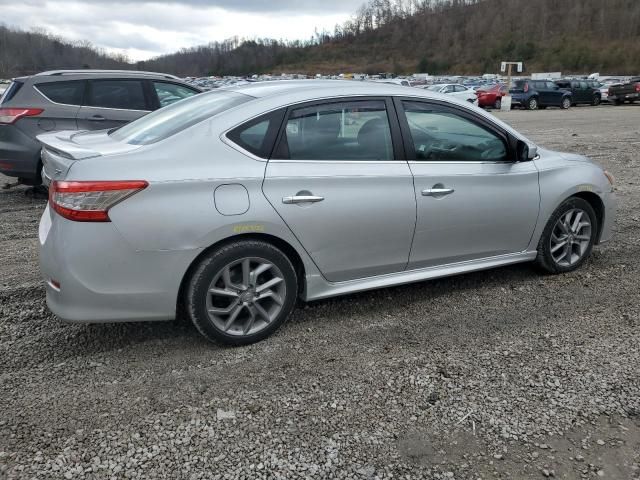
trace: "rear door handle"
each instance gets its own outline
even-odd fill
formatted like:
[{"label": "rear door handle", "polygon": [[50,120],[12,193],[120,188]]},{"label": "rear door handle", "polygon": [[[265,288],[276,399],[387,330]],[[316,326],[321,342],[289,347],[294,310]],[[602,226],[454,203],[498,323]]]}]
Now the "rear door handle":
[{"label": "rear door handle", "polygon": [[445,188],[432,188],[430,189],[426,189],[421,192],[422,196],[430,196],[432,197],[448,195],[452,193],[454,193],[455,189]]},{"label": "rear door handle", "polygon": [[310,203],[314,203],[319,202],[324,200],[324,197],[320,196],[310,195],[297,195],[295,196],[291,196],[283,197],[282,202],[284,204],[291,204]]},{"label": "rear door handle", "polygon": [[98,122],[105,121],[105,117],[104,117],[100,115],[94,115],[89,118],[90,121],[96,121]]}]

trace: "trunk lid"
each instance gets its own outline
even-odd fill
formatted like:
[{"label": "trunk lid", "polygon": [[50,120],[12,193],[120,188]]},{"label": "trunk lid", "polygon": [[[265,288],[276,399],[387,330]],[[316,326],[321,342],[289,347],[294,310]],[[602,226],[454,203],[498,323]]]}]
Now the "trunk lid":
[{"label": "trunk lid", "polygon": [[43,147],[41,154],[43,166],[42,175],[43,182],[48,186],[54,180],[60,180],[64,179],[75,162],[108,155],[126,153],[136,150],[142,146],[118,142],[109,135],[107,130],[93,132],[89,131],[63,131],[36,136]]}]

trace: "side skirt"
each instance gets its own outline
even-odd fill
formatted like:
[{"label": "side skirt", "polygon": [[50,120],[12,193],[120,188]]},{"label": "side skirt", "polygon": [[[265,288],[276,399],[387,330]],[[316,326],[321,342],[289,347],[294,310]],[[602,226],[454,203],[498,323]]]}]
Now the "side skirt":
[{"label": "side skirt", "polygon": [[519,263],[533,261],[537,255],[536,251],[502,255],[483,259],[448,264],[440,266],[413,270],[409,270],[396,273],[341,282],[328,282],[318,275],[307,277],[307,283],[305,291],[304,300],[309,301],[363,291],[399,285],[439,278]]}]

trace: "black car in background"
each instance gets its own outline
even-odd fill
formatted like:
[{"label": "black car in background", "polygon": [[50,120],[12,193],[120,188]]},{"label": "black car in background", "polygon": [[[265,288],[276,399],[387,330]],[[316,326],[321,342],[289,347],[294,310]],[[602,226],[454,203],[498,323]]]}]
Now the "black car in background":
[{"label": "black car in background", "polygon": [[600,87],[603,85],[597,81],[589,80],[563,79],[565,80],[556,80],[555,84],[559,86],[562,90],[570,91],[572,95],[572,105],[587,104],[595,106],[600,105],[602,100],[601,96]]},{"label": "black car in background", "polygon": [[36,139],[37,135],[47,132],[65,130],[98,130],[118,127],[143,116],[152,111],[201,92],[198,88],[192,86],[171,75],[156,73],[134,71],[88,70],[65,70],[45,72],[26,77],[15,78],[0,98],[0,173],[17,178],[21,183],[38,186],[41,182],[40,174],[42,167],[40,156],[41,146]]},{"label": "black car in background", "polygon": [[548,80],[516,80],[509,91],[512,98],[512,104],[515,106],[519,105],[526,109],[533,110],[544,109],[550,106],[559,107],[566,110],[572,106],[572,95],[570,91],[562,89],[552,81]]}]

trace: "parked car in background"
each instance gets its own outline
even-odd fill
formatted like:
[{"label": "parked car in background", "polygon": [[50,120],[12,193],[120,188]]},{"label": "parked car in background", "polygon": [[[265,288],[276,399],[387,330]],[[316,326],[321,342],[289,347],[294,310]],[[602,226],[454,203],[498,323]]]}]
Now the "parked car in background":
[{"label": "parked car in background", "polygon": [[479,88],[476,92],[479,107],[490,108],[501,109],[502,98],[509,92],[505,84],[496,84],[495,85],[487,86]]},{"label": "parked car in background", "polygon": [[572,96],[572,105],[585,104],[596,106],[600,104],[602,100],[600,89],[601,84],[598,81],[588,80],[564,79],[566,80],[556,80],[555,82],[560,88],[571,92]]},{"label": "parked car in background", "polygon": [[468,88],[460,84],[437,84],[426,87],[427,90],[435,92],[449,95],[455,98],[476,104],[478,100],[475,92],[472,88]]},{"label": "parked car in background", "polygon": [[7,176],[18,178],[20,182],[31,185],[41,184],[41,146],[35,137],[42,133],[63,130],[98,130],[119,127],[148,113],[201,92],[195,87],[191,86],[171,75],[156,73],[129,71],[90,70],[61,70],[40,73],[32,76],[15,78],[0,100],[0,172]]},{"label": "parked car in background", "polygon": [[573,102],[571,92],[560,88],[555,82],[548,80],[517,80],[513,82],[513,86],[509,91],[512,98],[512,105],[516,106],[518,105],[526,109],[532,110],[543,109],[552,106],[559,107],[563,109],[569,109]]},{"label": "parked car in background", "polygon": [[101,322],[173,319],[183,306],[199,332],[212,341],[238,345],[256,342],[274,333],[288,319],[299,297],[307,301],[522,262],[534,262],[549,273],[571,272],[583,264],[596,244],[611,239],[616,201],[610,174],[584,156],[544,150],[495,117],[451,96],[372,82],[309,80],[219,88],[164,108],[114,131],[50,133],[38,136],[43,145],[45,174],[52,178],[49,203],[42,216],[39,232],[40,260],[49,308],[64,321]]},{"label": "parked car in background", "polygon": [[634,77],[629,81],[621,84],[611,85],[609,88],[609,101],[615,105],[620,105],[626,102],[633,103],[636,101],[640,100],[640,77]]}]

